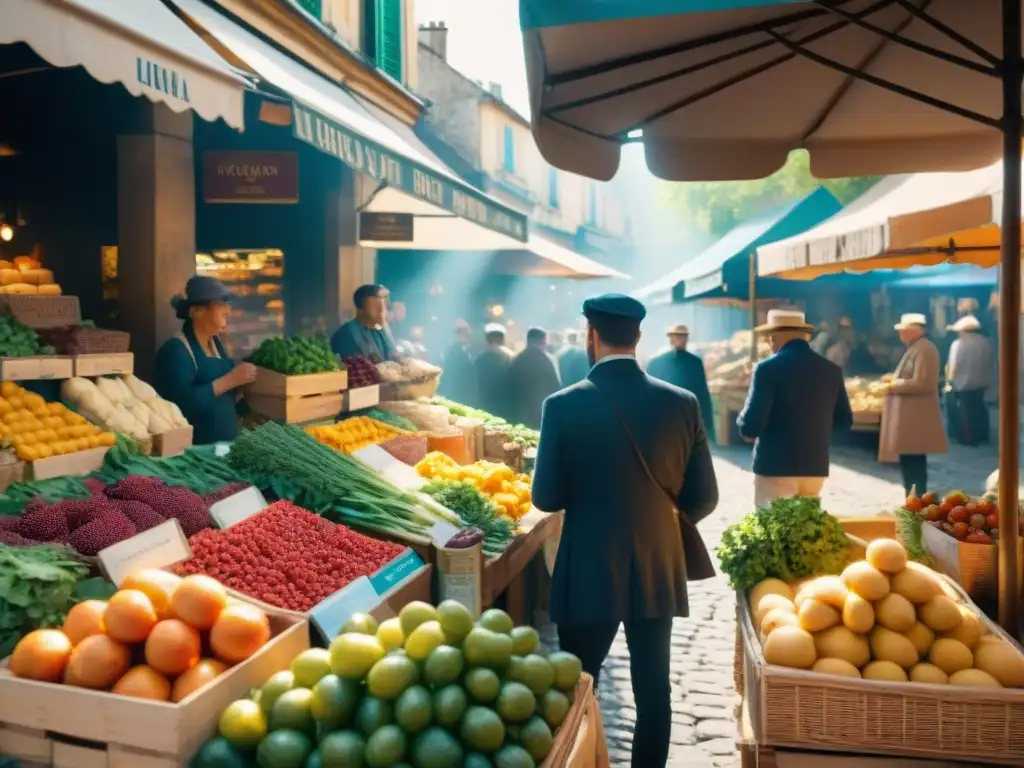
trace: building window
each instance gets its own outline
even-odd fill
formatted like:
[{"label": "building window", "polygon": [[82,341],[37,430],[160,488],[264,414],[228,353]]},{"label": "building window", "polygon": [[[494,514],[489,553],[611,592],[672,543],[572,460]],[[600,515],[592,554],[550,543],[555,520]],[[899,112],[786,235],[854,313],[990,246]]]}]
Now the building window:
[{"label": "building window", "polygon": [[506,125],[504,128],[504,170],[510,173],[514,173],[516,169],[515,164],[515,150],[514,135],[512,127]]},{"label": "building window", "polygon": [[403,33],[402,0],[364,0],[363,27],[363,52],[378,68],[399,82],[403,82]]},{"label": "building window", "polygon": [[318,20],[323,20],[322,9],[322,0],[296,0],[297,4]]},{"label": "building window", "polygon": [[549,168],[549,190],[548,198],[549,206],[553,208],[559,208],[559,179],[557,170],[554,168]]},{"label": "building window", "polygon": [[589,226],[596,227],[597,225],[597,189],[595,184],[591,183],[589,186],[589,192],[588,209],[587,222]]}]

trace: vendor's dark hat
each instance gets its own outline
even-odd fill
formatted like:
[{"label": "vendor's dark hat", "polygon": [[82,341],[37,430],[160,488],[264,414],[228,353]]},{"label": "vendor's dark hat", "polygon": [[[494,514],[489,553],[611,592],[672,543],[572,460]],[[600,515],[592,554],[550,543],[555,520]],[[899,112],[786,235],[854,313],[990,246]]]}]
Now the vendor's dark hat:
[{"label": "vendor's dark hat", "polygon": [[175,310],[178,319],[188,319],[190,307],[230,301],[230,294],[225,286],[219,281],[212,277],[201,275],[195,275],[186,282],[185,293],[176,295],[171,301],[171,305]]},{"label": "vendor's dark hat", "polygon": [[596,314],[632,320],[639,324],[646,316],[646,310],[643,304],[637,300],[624,294],[612,293],[606,293],[586,299],[583,303],[582,314],[589,319]]}]

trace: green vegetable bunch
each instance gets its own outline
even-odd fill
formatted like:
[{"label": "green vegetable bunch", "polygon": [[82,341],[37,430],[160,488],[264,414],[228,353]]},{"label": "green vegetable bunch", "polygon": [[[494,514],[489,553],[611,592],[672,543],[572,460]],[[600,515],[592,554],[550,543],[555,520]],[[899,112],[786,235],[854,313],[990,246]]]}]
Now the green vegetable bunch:
[{"label": "green vegetable bunch", "polygon": [[923,545],[923,529],[924,519],[910,510],[900,507],[895,510],[897,538],[903,543],[910,558],[917,562],[930,566],[931,560]]},{"label": "green vegetable bunch", "polygon": [[415,423],[399,415],[386,410],[374,407],[361,412],[357,415],[363,415],[397,428],[413,432],[417,432],[418,428]]},{"label": "green vegetable bunch", "polygon": [[1,315],[0,320],[0,357],[26,357],[44,354],[55,354],[54,348],[50,346],[41,346],[36,331],[24,325],[10,315]]},{"label": "green vegetable bunch", "polygon": [[768,577],[792,580],[822,573],[839,573],[847,563],[849,541],[839,521],[822,509],[820,499],[804,497],[775,499],[768,508],[759,508],[725,530],[717,554],[733,589],[746,590]]},{"label": "green vegetable bunch", "polygon": [[470,482],[436,481],[423,487],[421,490],[443,506],[456,513],[462,521],[465,527],[474,527],[483,531],[485,535],[483,547],[488,554],[501,554],[516,534],[516,523],[499,512],[497,508],[483,492]]},{"label": "green vegetable bunch", "polygon": [[440,405],[448,409],[455,416],[479,419],[486,427],[501,431],[507,434],[509,439],[523,448],[530,448],[537,447],[539,440],[539,432],[522,424],[513,425],[506,420],[484,411],[460,404],[441,397],[436,397],[431,400],[431,404]]},{"label": "green vegetable bunch", "polygon": [[264,339],[251,356],[251,362],[256,365],[286,375],[304,375],[342,370],[342,367],[326,340],[308,337],[299,337],[290,339],[278,338]]}]

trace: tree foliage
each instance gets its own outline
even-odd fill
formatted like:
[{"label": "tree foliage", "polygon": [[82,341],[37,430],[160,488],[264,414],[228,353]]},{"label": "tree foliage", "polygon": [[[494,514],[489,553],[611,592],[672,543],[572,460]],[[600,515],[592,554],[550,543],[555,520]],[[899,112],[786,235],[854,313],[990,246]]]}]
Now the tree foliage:
[{"label": "tree foliage", "polygon": [[806,195],[819,186],[824,186],[844,204],[848,204],[878,181],[879,177],[859,177],[828,180],[819,180],[811,175],[809,154],[801,149],[790,154],[786,164],[774,174],[762,179],[735,182],[687,183],[664,184],[661,201],[667,206],[682,211],[695,222],[700,229],[717,238],[723,235],[745,219],[765,209]]}]

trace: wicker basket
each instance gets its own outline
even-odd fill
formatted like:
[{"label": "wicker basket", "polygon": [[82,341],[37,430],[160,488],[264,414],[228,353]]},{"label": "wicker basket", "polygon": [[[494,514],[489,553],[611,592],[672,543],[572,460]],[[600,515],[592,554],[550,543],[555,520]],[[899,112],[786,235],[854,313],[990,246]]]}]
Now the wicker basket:
[{"label": "wicker basket", "polygon": [[440,381],[440,373],[424,378],[415,380],[395,382],[382,382],[380,386],[380,396],[382,401],[414,400],[420,398],[431,398],[436,394]]},{"label": "wicker basket", "polygon": [[[743,649],[743,670],[734,672],[738,683],[742,682],[757,743],[777,747],[812,748],[850,752],[923,757],[1007,765],[1021,765],[1024,760],[1024,690],[967,688],[913,683],[895,683],[830,676],[766,664],[744,593],[738,597],[738,619]],[[988,631],[1009,640],[1008,636],[988,619],[954,586],[965,602],[978,614]]]},{"label": "wicker basket", "polygon": [[130,333],[120,331],[94,328],[86,326],[75,326],[40,330],[39,335],[41,340],[56,347],[59,354],[120,354],[128,352],[130,347]]}]

